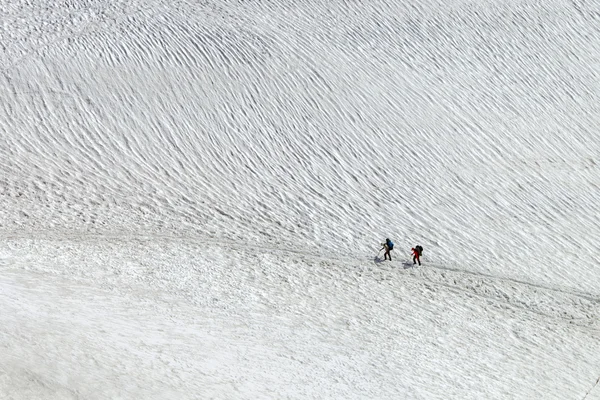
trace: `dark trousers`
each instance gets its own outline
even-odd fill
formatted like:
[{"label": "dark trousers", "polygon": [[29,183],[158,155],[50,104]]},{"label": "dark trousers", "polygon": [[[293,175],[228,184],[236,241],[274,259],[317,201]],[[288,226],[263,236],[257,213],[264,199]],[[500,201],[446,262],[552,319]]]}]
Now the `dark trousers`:
[{"label": "dark trousers", "polygon": [[390,262],[392,260],[390,252],[390,249],[387,249],[387,247],[384,255],[384,260],[385,260],[389,257]]},{"label": "dark trousers", "polygon": [[413,264],[416,264],[418,262],[419,265],[421,265],[420,261],[420,257],[418,255],[414,255],[413,260]]}]

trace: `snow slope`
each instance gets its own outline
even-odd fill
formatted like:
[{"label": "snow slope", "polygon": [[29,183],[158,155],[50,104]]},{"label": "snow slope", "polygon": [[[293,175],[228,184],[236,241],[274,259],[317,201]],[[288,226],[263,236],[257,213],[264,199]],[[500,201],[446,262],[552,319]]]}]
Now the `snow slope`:
[{"label": "snow slope", "polygon": [[[592,1],[371,1],[366,4],[336,0],[272,1],[35,1],[1,3],[0,118],[0,399],[218,398],[563,399],[599,399],[600,309],[599,125],[600,3]],[[372,262],[385,236],[397,242],[392,264]],[[405,262],[414,244],[424,245],[424,266],[416,269]]]}]

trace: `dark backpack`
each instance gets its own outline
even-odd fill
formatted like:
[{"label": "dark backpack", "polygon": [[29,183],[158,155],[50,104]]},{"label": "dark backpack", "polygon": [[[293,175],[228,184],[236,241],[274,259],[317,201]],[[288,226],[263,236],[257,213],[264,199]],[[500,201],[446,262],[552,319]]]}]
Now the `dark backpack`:
[{"label": "dark backpack", "polygon": [[420,258],[422,256],[423,248],[422,246],[418,245],[415,248],[418,252]]}]

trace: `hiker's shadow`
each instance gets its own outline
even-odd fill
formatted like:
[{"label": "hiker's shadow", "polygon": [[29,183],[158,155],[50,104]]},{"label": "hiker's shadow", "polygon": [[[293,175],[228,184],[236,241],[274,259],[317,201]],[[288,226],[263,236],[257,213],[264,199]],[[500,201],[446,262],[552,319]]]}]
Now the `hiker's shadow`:
[{"label": "hiker's shadow", "polygon": [[379,257],[380,256],[375,256],[374,258],[374,262],[377,263],[381,263],[385,261],[385,260]]},{"label": "hiker's shadow", "polygon": [[412,263],[414,262],[406,261],[404,262],[403,263],[403,268],[406,269],[414,268],[415,266],[416,265]]}]

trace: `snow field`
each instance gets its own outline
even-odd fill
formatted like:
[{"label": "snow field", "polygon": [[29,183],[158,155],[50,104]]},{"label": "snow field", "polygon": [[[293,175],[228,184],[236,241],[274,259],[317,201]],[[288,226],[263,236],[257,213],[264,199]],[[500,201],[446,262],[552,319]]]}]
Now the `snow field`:
[{"label": "snow field", "polygon": [[[0,399],[219,398],[561,399],[583,397],[598,377],[599,264],[598,75],[600,44],[595,2],[467,1],[276,2],[266,1],[36,1],[0,3],[0,68],[0,133]],[[373,264],[377,245],[387,236],[395,240],[394,263]],[[419,242],[425,248],[423,268],[404,268],[409,249]],[[586,399],[600,398],[596,388]]]}]

